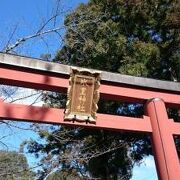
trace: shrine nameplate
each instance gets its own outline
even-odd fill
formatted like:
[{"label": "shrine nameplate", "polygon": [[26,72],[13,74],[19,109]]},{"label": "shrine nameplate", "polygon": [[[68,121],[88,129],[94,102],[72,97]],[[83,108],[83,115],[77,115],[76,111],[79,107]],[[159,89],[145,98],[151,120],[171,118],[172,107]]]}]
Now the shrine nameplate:
[{"label": "shrine nameplate", "polygon": [[64,118],[65,120],[82,121],[91,122],[95,123],[96,119],[96,113],[98,108],[97,103],[99,99],[99,91],[98,91],[100,84],[100,73],[96,71],[90,72],[92,71],[86,70],[79,70],[76,68],[72,68],[71,71],[69,83],[70,85],[68,89],[68,98],[66,106],[65,116]]}]

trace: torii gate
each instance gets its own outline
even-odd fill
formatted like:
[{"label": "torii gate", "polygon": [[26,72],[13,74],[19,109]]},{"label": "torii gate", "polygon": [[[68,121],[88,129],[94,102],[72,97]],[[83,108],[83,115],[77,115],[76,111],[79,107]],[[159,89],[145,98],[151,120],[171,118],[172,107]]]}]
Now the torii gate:
[{"label": "torii gate", "polygon": [[[106,129],[122,131],[126,131],[141,132],[150,134],[152,138],[156,166],[158,174],[159,180],[180,180],[180,165],[173,137],[173,135],[180,135],[180,123],[175,122],[171,119],[168,118],[166,107],[180,108],[180,83],[156,80],[146,78],[136,77],[106,72],[102,72],[101,77],[102,77],[100,89],[100,94],[101,98],[105,99],[141,103],[143,104],[146,110],[145,115],[141,118],[135,118],[104,114],[98,114],[97,117],[96,124],[89,124],[85,123],[64,121],[63,117],[64,115],[64,110],[62,109],[39,107],[6,103],[0,100],[0,119],[7,119],[18,121],[26,121],[40,123],[46,123],[93,128],[100,129]],[[31,58],[8,54],[0,53],[0,84],[8,85],[59,92],[65,92],[67,91],[70,66],[54,63],[46,62]]]}]

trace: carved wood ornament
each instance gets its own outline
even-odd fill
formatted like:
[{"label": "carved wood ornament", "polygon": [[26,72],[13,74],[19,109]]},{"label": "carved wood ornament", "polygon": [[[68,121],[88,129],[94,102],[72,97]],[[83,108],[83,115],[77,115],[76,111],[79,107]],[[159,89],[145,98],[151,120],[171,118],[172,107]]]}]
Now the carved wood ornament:
[{"label": "carved wood ornament", "polygon": [[96,122],[96,113],[98,109],[97,103],[98,103],[100,95],[99,96],[100,78],[100,72],[98,71],[92,71],[84,69],[72,68],[71,69],[71,70],[69,82],[69,86],[67,96],[67,100],[65,114],[64,118],[65,120],[69,120],[94,123]]}]

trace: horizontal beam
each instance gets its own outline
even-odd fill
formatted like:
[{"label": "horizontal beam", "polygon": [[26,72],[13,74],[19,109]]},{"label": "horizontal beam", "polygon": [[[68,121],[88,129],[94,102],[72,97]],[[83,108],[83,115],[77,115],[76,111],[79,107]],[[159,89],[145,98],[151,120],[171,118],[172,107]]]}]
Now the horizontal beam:
[{"label": "horizontal beam", "polygon": [[175,135],[180,135],[180,123],[173,123],[172,126],[173,126],[172,133]]},{"label": "horizontal beam", "polygon": [[174,122],[174,120],[173,119],[169,119],[169,120],[168,124],[169,122],[168,129],[170,128],[172,133],[172,134],[176,135],[180,135],[180,122]]},{"label": "horizontal beam", "polygon": [[[0,82],[1,84],[18,86],[36,89],[46,90],[60,92],[67,92],[68,84],[69,86],[69,81],[67,78],[60,76],[54,75],[56,74],[49,75],[41,71],[34,72],[25,70],[26,69],[8,69],[4,67],[0,67]],[[162,99],[166,102],[167,106],[176,107],[180,107],[180,97],[179,93],[161,92],[156,91],[151,89],[143,89],[137,88],[130,86],[121,86],[105,84],[103,81],[100,87],[101,98],[106,99],[121,101],[133,102],[144,103],[146,100],[157,97]]]},{"label": "horizontal beam", "polygon": [[18,121],[24,121],[36,123],[56,124],[59,125],[79,126],[91,128],[101,129],[116,130],[129,131],[140,132],[151,133],[152,131],[149,117],[145,116],[142,117],[144,118],[137,118],[118,116],[106,114],[98,114],[97,117],[96,124],[92,124],[83,122],[76,122],[68,121],[64,121],[63,116],[64,118],[64,110],[62,109],[49,108],[41,107],[29,106],[25,105],[15,104],[6,103],[2,101],[0,101],[0,119],[6,119]]},{"label": "horizontal beam", "polygon": [[0,83],[5,85],[9,85],[27,88],[37,89],[42,90],[46,90],[58,92],[66,92],[68,87],[69,83],[68,79],[60,77],[57,77],[52,75],[48,75],[41,72],[34,72],[34,73],[26,71],[20,70],[18,70],[3,68],[0,67]]},{"label": "horizontal beam", "polygon": [[[69,75],[71,66],[64,65],[62,64],[49,62],[38,59],[27,57],[15,55],[10,54],[0,53],[0,64],[3,65],[7,65],[20,67],[21,69],[23,68],[34,69],[32,70],[42,71],[50,73],[55,73],[65,75]],[[138,86],[148,88],[155,88],[155,89],[171,91],[180,92],[180,83],[175,82],[158,80],[147,78],[130,76],[128,75],[124,75],[116,73],[112,73],[103,71],[101,71],[101,77],[102,81],[108,82],[111,83],[121,83],[119,84]]]},{"label": "horizontal beam", "polygon": [[143,103],[144,104],[147,100],[155,98],[159,98],[163,99],[166,104],[167,108],[168,107],[180,108],[180,97],[179,93],[175,94],[168,92],[161,92],[155,91],[151,89],[140,89],[132,87],[114,86],[110,86],[102,84],[101,83],[100,90],[101,94],[102,92],[102,97],[109,99],[118,100],[122,100],[126,101],[131,102]]}]

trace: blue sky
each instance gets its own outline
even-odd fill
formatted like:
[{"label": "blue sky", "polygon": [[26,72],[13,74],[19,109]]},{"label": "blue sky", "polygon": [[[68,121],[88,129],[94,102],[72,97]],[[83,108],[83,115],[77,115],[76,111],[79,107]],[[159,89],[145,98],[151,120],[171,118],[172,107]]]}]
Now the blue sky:
[{"label": "blue sky", "polygon": [[[5,46],[8,42],[11,35],[14,33],[10,42],[10,44],[16,42],[17,39],[28,35],[34,34],[45,21],[52,16],[52,14],[55,10],[56,0],[19,0],[1,0],[0,11],[0,51],[2,51]],[[50,53],[53,57],[61,46],[61,42],[58,36],[54,34],[46,36],[44,36],[43,39],[37,38],[29,41],[22,46],[20,46],[17,50],[18,53],[24,55],[38,58],[41,54]],[[23,131],[17,128],[8,128],[1,124],[0,129],[0,138],[3,142],[9,146],[9,150],[18,150],[19,144],[24,140],[30,138],[38,138],[34,132],[25,130]],[[141,166],[135,166],[133,173],[134,174],[132,180],[155,180],[157,179],[153,157],[148,158],[144,159],[144,163],[141,164]],[[56,26],[63,26],[64,15],[77,7],[80,2],[86,3],[88,0],[61,0],[61,5],[62,15],[57,19]],[[35,158],[27,154],[28,161],[32,167],[36,162]],[[23,127],[27,127],[30,125],[26,123],[18,123],[17,125]],[[52,27],[51,22],[45,29],[47,30]],[[64,30],[60,31],[63,35]],[[0,146],[1,149],[6,147]],[[1,137],[5,136],[2,140],[1,138]]]},{"label": "blue sky", "polygon": [[[7,43],[14,30],[16,30],[12,39],[12,44],[19,38],[29,35],[33,34],[40,28],[43,23],[49,19],[56,10],[55,6],[57,1],[55,0],[25,0],[27,1],[21,0],[1,0],[0,11],[0,51]],[[48,35],[43,37],[43,39],[37,38],[29,41],[19,48],[18,49],[18,53],[25,55],[28,55],[34,57],[40,57],[41,54],[46,53],[50,53],[54,55],[61,45],[61,41],[59,41],[59,37],[53,33],[54,34]],[[88,0],[60,0],[60,12],[62,15],[57,19],[56,24],[57,27],[62,26],[64,19],[64,15],[71,11],[77,7],[79,3],[86,3]],[[46,26],[45,30],[52,28],[52,23],[50,23]],[[63,30],[60,32],[63,34]],[[45,45],[48,44],[48,48],[47,45]]]}]

